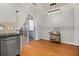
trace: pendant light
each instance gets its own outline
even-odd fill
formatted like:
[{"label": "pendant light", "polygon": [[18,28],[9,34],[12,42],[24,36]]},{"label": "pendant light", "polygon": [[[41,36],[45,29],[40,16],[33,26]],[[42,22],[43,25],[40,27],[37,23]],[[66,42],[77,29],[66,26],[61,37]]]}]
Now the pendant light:
[{"label": "pendant light", "polygon": [[58,5],[56,3],[52,3],[51,5],[50,3],[50,10],[48,11],[48,15],[53,14],[55,14],[59,12],[61,10],[55,6]]}]

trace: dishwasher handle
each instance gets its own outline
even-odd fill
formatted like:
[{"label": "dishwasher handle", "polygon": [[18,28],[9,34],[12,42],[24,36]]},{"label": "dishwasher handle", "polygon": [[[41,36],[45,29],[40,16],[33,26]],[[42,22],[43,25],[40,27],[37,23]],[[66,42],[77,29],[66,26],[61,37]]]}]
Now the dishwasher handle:
[{"label": "dishwasher handle", "polygon": [[17,37],[11,37],[7,38],[1,40],[3,41],[7,41],[17,39]]}]

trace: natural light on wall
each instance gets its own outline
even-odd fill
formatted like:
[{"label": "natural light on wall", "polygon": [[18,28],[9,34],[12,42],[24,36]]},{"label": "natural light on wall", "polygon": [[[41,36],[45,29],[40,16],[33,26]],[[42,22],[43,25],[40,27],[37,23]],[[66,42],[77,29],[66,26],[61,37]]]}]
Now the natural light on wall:
[{"label": "natural light on wall", "polygon": [[0,25],[0,33],[7,33],[12,32],[14,28],[13,29],[13,24],[8,22],[1,22]]},{"label": "natural light on wall", "polygon": [[5,28],[1,27],[0,26],[0,30],[3,30]]},{"label": "natural light on wall", "polygon": [[30,19],[29,22],[29,29],[30,31],[34,31],[34,21]]}]

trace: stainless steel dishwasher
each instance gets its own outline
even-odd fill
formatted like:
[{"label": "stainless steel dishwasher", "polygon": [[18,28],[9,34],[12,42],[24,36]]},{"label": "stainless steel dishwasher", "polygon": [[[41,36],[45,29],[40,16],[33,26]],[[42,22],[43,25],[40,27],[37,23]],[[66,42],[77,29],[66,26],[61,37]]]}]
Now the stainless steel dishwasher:
[{"label": "stainless steel dishwasher", "polygon": [[1,39],[0,38],[1,42],[0,46],[1,45],[0,49],[1,47],[1,56],[17,56],[15,55],[20,54],[20,36],[11,36],[13,37],[9,37]]}]

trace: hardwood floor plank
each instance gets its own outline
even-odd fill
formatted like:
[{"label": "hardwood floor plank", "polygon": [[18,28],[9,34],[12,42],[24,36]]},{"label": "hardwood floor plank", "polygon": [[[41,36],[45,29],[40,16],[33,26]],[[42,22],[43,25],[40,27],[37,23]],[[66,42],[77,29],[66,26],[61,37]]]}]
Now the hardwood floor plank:
[{"label": "hardwood floor plank", "polygon": [[47,40],[40,40],[32,42],[25,46],[25,48],[23,48],[23,52],[22,52],[21,56],[79,56],[79,46],[75,46],[67,44],[62,43],[58,44],[60,43],[53,43]]}]

